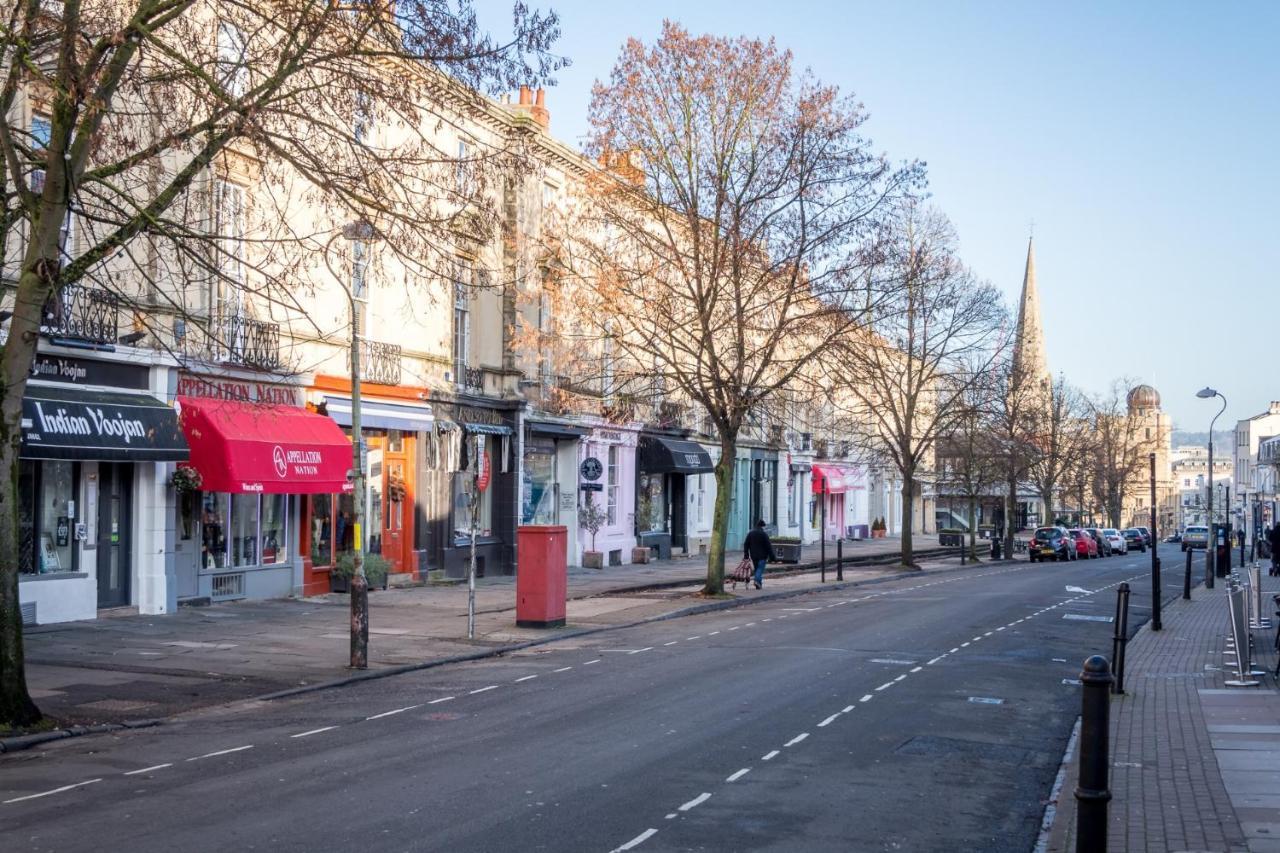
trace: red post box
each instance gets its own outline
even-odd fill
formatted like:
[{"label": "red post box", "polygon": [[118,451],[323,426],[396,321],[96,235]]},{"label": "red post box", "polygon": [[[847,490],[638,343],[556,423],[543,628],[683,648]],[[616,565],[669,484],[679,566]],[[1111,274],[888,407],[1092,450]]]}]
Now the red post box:
[{"label": "red post box", "polygon": [[517,528],[517,627],[560,627],[565,625],[567,588],[566,554],[567,544],[567,527],[560,525],[526,525]]}]

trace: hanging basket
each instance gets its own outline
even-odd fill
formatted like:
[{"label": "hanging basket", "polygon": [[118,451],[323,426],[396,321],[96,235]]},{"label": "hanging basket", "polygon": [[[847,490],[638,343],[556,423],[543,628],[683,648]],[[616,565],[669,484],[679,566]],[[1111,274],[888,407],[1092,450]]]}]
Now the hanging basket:
[{"label": "hanging basket", "polygon": [[180,464],[171,475],[170,483],[179,494],[201,491],[203,484],[202,476],[199,471],[188,465]]}]

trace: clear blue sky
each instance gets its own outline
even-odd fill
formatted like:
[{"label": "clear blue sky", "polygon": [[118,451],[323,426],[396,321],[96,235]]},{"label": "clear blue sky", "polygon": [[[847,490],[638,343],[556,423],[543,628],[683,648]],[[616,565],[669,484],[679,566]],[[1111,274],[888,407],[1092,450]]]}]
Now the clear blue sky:
[{"label": "clear blue sky", "polygon": [[[564,34],[558,49],[573,61],[547,96],[553,134],[571,143],[582,140],[592,82],[607,76],[625,37],[652,41],[666,16],[695,32],[774,37],[821,78],[859,96],[871,115],[865,131],[891,158],[927,160],[934,202],[956,223],[966,262],[1016,300],[1030,223],[1034,220],[1038,275],[1050,367],[1089,392],[1101,392],[1119,375],[1155,384],[1178,428],[1204,431],[1217,406],[1193,396],[1206,383],[1220,389],[1231,403],[1219,424],[1259,412],[1280,395],[1280,289],[1276,288],[1280,259],[1280,50],[1280,3],[852,2],[603,2],[531,0],[529,5],[560,12]],[[509,22],[509,1],[476,0],[483,24],[498,32]]]}]

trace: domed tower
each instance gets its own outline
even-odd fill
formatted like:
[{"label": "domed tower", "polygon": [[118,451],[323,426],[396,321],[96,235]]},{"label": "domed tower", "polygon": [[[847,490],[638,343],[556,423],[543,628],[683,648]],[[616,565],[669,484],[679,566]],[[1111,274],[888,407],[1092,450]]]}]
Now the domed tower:
[{"label": "domed tower", "polygon": [[1161,396],[1155,388],[1147,384],[1138,384],[1128,392],[1126,402],[1143,463],[1137,466],[1128,489],[1122,516],[1125,524],[1150,526],[1150,470],[1146,458],[1148,454],[1155,453],[1156,502],[1160,510],[1158,514],[1161,535],[1173,525],[1177,493],[1173,487],[1171,463],[1172,443],[1172,422],[1161,410]]}]

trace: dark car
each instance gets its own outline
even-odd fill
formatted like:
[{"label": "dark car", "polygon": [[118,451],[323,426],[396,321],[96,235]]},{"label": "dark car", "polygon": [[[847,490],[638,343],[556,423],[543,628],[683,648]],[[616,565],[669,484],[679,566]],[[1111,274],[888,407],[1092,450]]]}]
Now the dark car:
[{"label": "dark car", "polygon": [[1142,526],[1138,526],[1135,528],[1142,533],[1145,543],[1148,547],[1151,547],[1153,543],[1153,538],[1149,528]]},{"label": "dark car", "polygon": [[1085,528],[1085,532],[1094,540],[1097,546],[1097,552],[1098,556],[1103,557],[1110,556],[1112,552],[1110,544],[1099,528],[1093,527],[1089,528]]},{"label": "dark car", "polygon": [[1058,526],[1036,528],[1028,548],[1030,562],[1052,560],[1073,560],[1077,558],[1077,549],[1074,541],[1065,528]]},{"label": "dark car", "polygon": [[1135,527],[1133,528],[1126,528],[1121,532],[1130,551],[1136,549],[1142,552],[1147,551],[1147,537],[1144,536],[1141,529]]}]

